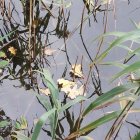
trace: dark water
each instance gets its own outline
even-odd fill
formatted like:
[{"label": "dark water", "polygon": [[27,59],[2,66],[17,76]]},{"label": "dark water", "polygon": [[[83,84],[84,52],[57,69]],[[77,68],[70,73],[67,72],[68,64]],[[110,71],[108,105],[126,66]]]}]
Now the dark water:
[{"label": "dark water", "polygon": [[[89,71],[89,65],[91,62],[90,58],[94,58],[98,50],[98,42],[93,42],[93,39],[104,32],[105,20],[104,11],[106,7],[101,5],[101,11],[96,11],[96,16],[90,15],[88,19],[83,23],[82,30],[82,37],[80,34],[80,27],[78,26],[81,22],[83,8],[84,6],[83,1],[79,0],[71,0],[72,4],[71,6],[65,10],[65,24],[63,17],[60,16],[59,9],[57,6],[54,6],[51,11],[54,16],[46,15],[48,13],[44,10],[40,10],[39,17],[45,20],[38,30],[37,43],[38,48],[37,52],[41,51],[41,47],[46,46],[57,51],[51,56],[40,58],[40,55],[36,53],[35,61],[33,61],[31,65],[33,70],[42,67],[49,68],[53,76],[55,81],[62,76],[65,66],[68,69],[66,74],[66,78],[70,80],[69,71],[71,68],[70,64],[81,63],[82,60],[83,67],[83,71],[85,78]],[[0,106],[5,112],[12,120],[16,120],[19,116],[24,115],[29,122],[29,127],[31,127],[33,123],[33,119],[35,119],[44,113],[44,109],[38,102],[36,98],[33,93],[37,91],[36,86],[30,77],[31,75],[26,71],[30,71],[30,62],[29,58],[25,56],[22,52],[26,52],[28,31],[28,27],[26,24],[28,17],[26,14],[26,20],[24,15],[22,14],[23,10],[21,3],[17,1],[13,0],[11,4],[11,9],[14,8],[12,15],[13,19],[11,19],[12,23],[4,22],[5,19],[1,16],[1,31],[2,35],[6,33],[7,30],[12,30],[19,25],[18,30],[24,33],[19,34],[21,41],[18,37],[17,43],[16,41],[7,46],[13,45],[20,48],[16,48],[20,57],[15,57],[12,62],[10,66],[12,70],[6,69],[1,77],[0,100]],[[130,1],[129,5],[127,0],[114,0],[115,12],[113,6],[113,2],[109,7],[110,11],[108,12],[106,30],[109,31],[130,31],[135,28],[131,21],[132,20],[138,23],[139,22],[140,2],[137,0]],[[113,67],[98,66],[99,71],[101,84],[99,89],[99,95],[102,89],[103,93],[108,90],[112,87],[118,83],[109,84],[109,78],[115,73],[120,70]],[[104,139],[111,125],[111,122],[100,127],[90,134],[89,134],[93,139],[98,140]],[[122,128],[117,139],[118,140],[125,140],[129,139],[129,131],[132,136],[137,132],[136,128],[128,124],[124,124]],[[114,49],[111,53],[104,61],[110,61],[122,58],[127,53],[123,50],[119,51],[121,49]],[[103,115],[107,111],[111,111],[119,108],[120,107],[116,104],[109,108],[95,112],[86,119],[88,120],[95,119]],[[90,77],[88,85],[88,95],[92,94],[95,89]],[[136,121],[139,117],[135,114],[128,116],[128,120],[132,121]],[[46,133],[42,132],[40,136],[39,140],[46,140]],[[42,86],[41,79],[34,74],[33,77],[38,80],[39,85],[37,86]],[[102,51],[108,46],[107,42],[104,42],[101,51]],[[85,9],[84,17],[87,17],[89,12]],[[9,74],[11,70],[14,75],[19,75],[16,78]],[[76,107],[72,109],[76,113],[79,107]],[[12,39],[7,39],[2,45],[10,41]],[[85,121],[82,125],[84,126],[89,121]],[[84,44],[89,52],[87,54]],[[7,75],[11,76],[1,79]],[[67,54],[64,52],[67,47]],[[97,74],[96,69],[93,73]],[[96,3],[100,5],[100,2]],[[22,31],[27,29],[27,32],[25,31]],[[85,83],[84,79],[82,82]],[[65,27],[65,32],[63,31]],[[5,5],[8,7],[8,4]],[[110,41],[111,39],[106,40]],[[9,1],[7,0],[7,4]],[[23,47],[22,49],[21,44]]]}]

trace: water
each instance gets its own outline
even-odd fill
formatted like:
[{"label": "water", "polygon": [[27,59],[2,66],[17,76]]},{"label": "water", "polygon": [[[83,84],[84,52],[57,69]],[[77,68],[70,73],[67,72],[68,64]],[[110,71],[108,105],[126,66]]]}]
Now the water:
[{"label": "water", "polygon": [[[91,61],[84,47],[84,43],[85,44],[91,58],[94,58],[98,50],[97,41],[93,43],[93,39],[104,32],[104,26],[103,22],[105,22],[104,11],[100,12],[96,10],[96,18],[97,22],[95,22],[95,18],[91,15],[90,18],[83,23],[82,32],[82,38],[79,33],[81,28],[75,28],[81,23],[82,13],[84,5],[81,0],[72,0],[72,6],[68,8],[65,12],[66,25],[64,25],[63,19],[58,22],[58,14],[59,10],[57,6],[53,7],[52,11],[53,17],[48,15],[44,24],[38,29],[44,33],[38,32],[37,41],[37,52],[41,51],[40,47],[44,47],[46,46],[57,51],[52,56],[40,58],[39,52],[35,59],[35,63],[32,63],[33,70],[39,67],[45,67],[49,68],[52,74],[55,81],[62,76],[65,67],[67,67],[66,79],[71,79],[69,75],[69,71],[71,67],[69,63],[73,64],[82,62],[85,79],[81,80],[83,84],[87,78],[86,75],[88,74]],[[19,116],[24,115],[29,121],[29,128],[31,128],[33,124],[33,120],[40,116],[45,111],[36,98],[34,94],[37,90],[36,89],[36,84],[32,83],[30,76],[30,67],[28,64],[30,60],[25,54],[29,54],[26,51],[27,43],[27,38],[28,34],[26,31],[25,34],[19,34],[21,40],[22,38],[26,39],[26,40],[17,42],[11,45],[16,45],[20,48],[18,52],[21,57],[20,61],[17,62],[18,64],[15,69],[15,75],[21,70],[18,75],[18,79],[13,78],[12,75],[2,81],[0,92],[0,106],[5,112],[12,120],[16,120]],[[130,31],[135,28],[131,21],[139,22],[138,14],[140,10],[138,6],[140,2],[136,0],[132,1],[128,6],[128,1],[124,0],[114,0],[115,4],[115,11],[113,11],[113,5],[109,6],[111,11],[108,12],[108,19],[106,29],[108,31]],[[99,70],[101,83],[101,87],[103,92],[107,91],[117,84],[117,82],[110,84],[108,80],[112,75],[121,69],[112,67],[98,66]],[[17,24],[24,25],[24,18],[22,12],[22,7],[21,3],[13,0],[13,3],[15,7],[12,14],[13,19],[10,20],[14,23],[15,28]],[[89,136],[96,140],[100,140],[104,138],[108,131],[108,129],[112,123],[111,121],[92,132]],[[136,133],[137,129],[126,123],[122,128],[117,139],[118,140],[129,139],[129,131],[132,136]],[[122,58],[127,53],[123,50],[119,52],[120,49],[114,49],[110,54],[104,61],[110,61]],[[104,114],[104,112],[119,109],[119,105],[117,103],[111,107],[95,112],[90,116],[88,116],[87,120],[91,120],[93,118],[97,118]],[[61,25],[66,26],[67,30],[68,36],[70,32],[70,37],[65,38],[66,44],[64,42],[63,35],[59,33],[61,33]],[[94,91],[94,87],[90,77],[87,88],[88,90],[88,94],[90,94]],[[47,136],[43,131],[40,136],[39,140],[45,140]],[[6,24],[1,19],[2,24],[1,31],[5,33]],[[40,18],[44,18],[47,13],[44,9],[44,11],[40,11]],[[107,42],[104,42],[101,51],[105,50],[108,46]],[[134,121],[137,115],[130,115],[128,119]],[[18,29],[20,31],[28,28],[28,26],[19,26]],[[39,86],[43,86],[39,77],[37,79]],[[3,76],[9,74],[9,69],[6,69]],[[87,9],[85,9],[84,17],[88,17]],[[78,107],[72,108],[76,115]],[[60,23],[59,30],[55,30],[58,23]],[[9,30],[12,26],[7,22]],[[64,51],[66,46],[67,50],[67,56]],[[89,121],[85,121],[82,125],[84,126]],[[32,76],[36,79],[36,73]],[[24,52],[24,55],[25,56],[21,55],[21,52]],[[102,6],[101,10],[106,7]],[[111,41],[110,37],[107,41]],[[81,42],[83,38],[84,42]],[[89,27],[89,22],[91,24]],[[45,29],[43,32],[43,27]],[[14,74],[14,70],[10,69],[12,70]],[[14,80],[9,80],[12,78]],[[96,71],[93,72],[96,74]],[[12,10],[12,4],[11,7]]]}]

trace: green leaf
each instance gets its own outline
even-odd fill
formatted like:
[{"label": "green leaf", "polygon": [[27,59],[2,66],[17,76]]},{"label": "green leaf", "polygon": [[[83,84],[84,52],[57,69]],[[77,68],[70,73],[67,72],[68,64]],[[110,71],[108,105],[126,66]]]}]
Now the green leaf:
[{"label": "green leaf", "polygon": [[2,51],[0,51],[0,57],[4,58],[5,56],[6,58],[6,54]]},{"label": "green leaf", "polygon": [[0,140],[5,140],[1,137],[0,135]]},{"label": "green leaf", "polygon": [[14,127],[16,128],[14,129],[20,130],[21,128],[21,126],[19,122],[15,122]]},{"label": "green leaf", "polygon": [[68,103],[61,107],[59,111],[60,113],[64,111],[75,104],[84,100],[87,100],[87,98],[83,96],[79,96],[77,97],[73,100],[69,101]]},{"label": "green leaf", "polygon": [[125,33],[127,32],[122,32],[117,31],[113,32],[109,32],[102,35],[104,37],[110,36],[121,37],[127,34]]},{"label": "green leaf", "polygon": [[18,131],[12,131],[16,134],[12,134],[11,136],[18,139],[19,140],[32,140],[26,136],[22,133]]},{"label": "green leaf", "polygon": [[20,120],[22,129],[27,129],[28,125],[28,123],[25,117],[23,116],[21,116]]},{"label": "green leaf", "polygon": [[43,69],[43,74],[46,80],[49,81],[54,88],[57,89],[57,86],[54,82],[50,73],[48,69]]},{"label": "green leaf", "polygon": [[11,124],[11,122],[4,120],[6,121],[0,121],[0,127],[5,127]]},{"label": "green leaf", "polygon": [[42,96],[37,93],[34,93],[37,97],[40,102],[46,109],[47,111],[48,109],[48,111],[52,109],[52,107],[50,103],[50,101],[48,101],[46,97]]},{"label": "green leaf", "polygon": [[84,127],[80,129],[76,132],[72,133],[71,135],[67,137],[67,140],[71,140],[70,139],[80,135],[84,134],[89,131],[94,129],[101,125],[103,125],[103,124],[108,122],[116,118],[120,115],[121,111],[117,111],[107,114],[104,116],[100,118],[95,121],[92,122]]},{"label": "green leaf", "polygon": [[82,134],[95,128],[96,128],[101,125],[116,118],[120,115],[121,111],[117,111],[110,113],[100,118],[93,122],[82,128],[78,131],[81,135]]},{"label": "green leaf", "polygon": [[128,51],[127,56],[126,54],[125,60],[129,59],[130,57],[134,55],[139,56],[140,56],[140,48],[136,48],[138,49],[132,50],[132,49],[128,47],[123,45],[120,45],[118,46]]},{"label": "green leaf", "polygon": [[[140,36],[140,30],[136,29],[138,30],[136,30],[129,32],[124,33],[122,32],[115,32],[104,34],[103,37],[105,36],[114,35],[119,37],[113,41],[110,45],[108,49],[107,49],[101,54],[96,58],[97,59],[95,60],[99,62],[103,60],[108,54],[112,48],[121,44],[124,42],[128,41],[129,40],[133,41],[134,40],[139,38]],[[95,62],[95,61],[93,62],[94,64]]]},{"label": "green leaf", "polygon": [[0,41],[2,41],[9,36],[17,30],[13,30],[15,31],[11,31],[11,32],[7,34],[2,37],[1,35],[0,37]]},{"label": "green leaf", "polygon": [[51,93],[51,95],[50,95],[52,98],[52,100],[56,108],[58,108],[58,102],[57,104],[59,97],[59,91],[57,86],[54,82],[50,73],[49,70],[43,69],[43,72],[37,70],[33,70],[36,71],[42,74],[42,76],[43,74],[45,78],[44,79],[44,83],[45,81]]},{"label": "green leaf", "polygon": [[131,19],[129,20],[132,22],[135,27],[135,28],[140,29],[140,25],[136,23],[136,22]]},{"label": "green leaf", "polygon": [[[47,100],[47,98],[36,93],[34,94],[36,95],[40,102],[48,111],[52,109],[52,108],[51,104],[49,100]],[[49,116],[49,121],[51,129],[52,136],[55,130],[54,129],[54,126],[57,124],[54,124],[56,119],[57,119],[54,113]]]},{"label": "green leaf", "polygon": [[35,127],[31,140],[37,140],[38,137],[40,133],[42,127],[46,122],[47,118],[51,115],[55,113],[56,109],[55,108],[51,110],[50,110],[42,115],[39,119]]},{"label": "green leaf", "polygon": [[103,62],[99,64],[102,65],[110,65],[118,67],[123,69],[127,67],[128,65],[127,64],[123,64],[118,62]]},{"label": "green leaf", "polygon": [[125,45],[119,44],[119,46],[117,47],[124,49],[128,51],[128,53],[133,52],[132,48],[129,47],[131,46],[127,46]]},{"label": "green leaf", "polygon": [[86,115],[94,109],[98,108],[99,107],[105,103],[109,102],[110,100],[111,99],[117,95],[118,95],[133,88],[139,87],[138,86],[138,84],[131,84],[133,83],[130,84],[122,85],[114,88],[100,96],[87,107],[84,112],[83,115],[84,117]]},{"label": "green leaf", "polygon": [[129,53],[129,56],[132,55],[130,56],[134,55],[134,54],[139,56],[140,54],[140,48],[138,48],[134,50]]},{"label": "green leaf", "polygon": [[135,137],[130,140],[140,140],[140,132],[139,132],[134,136]]},{"label": "green leaf", "polygon": [[[112,104],[117,102],[122,103],[123,102],[124,103],[125,101],[125,106],[127,102],[130,101],[136,101],[137,100],[139,96],[131,94],[128,95],[126,95],[118,97],[114,96],[116,97],[112,98],[106,102],[105,102],[94,109],[97,109],[95,110],[99,109],[104,108],[102,107],[108,106]],[[119,94],[120,95],[123,93]],[[121,109],[123,109],[122,107]]]},{"label": "green leaf", "polygon": [[114,78],[111,79],[111,83],[113,81],[119,77],[127,73],[133,72],[140,69],[140,61],[138,61],[134,63],[129,66],[128,66],[123,70],[112,77]]},{"label": "green leaf", "polygon": [[[58,111],[60,106],[61,107],[60,105],[59,96],[59,91],[57,86],[54,82],[50,73],[49,70],[45,69],[43,69],[43,72],[37,71],[44,75],[45,79],[44,77],[44,81],[47,85],[51,93],[50,95],[54,105],[57,109]],[[49,117],[51,129],[51,132],[52,140],[55,136],[55,131],[57,126],[58,120],[58,115],[56,110],[55,116],[53,113],[50,117]]]},{"label": "green leaf", "polygon": [[9,62],[5,60],[1,60],[3,61],[0,61],[0,68],[2,68],[6,67],[9,63]]}]

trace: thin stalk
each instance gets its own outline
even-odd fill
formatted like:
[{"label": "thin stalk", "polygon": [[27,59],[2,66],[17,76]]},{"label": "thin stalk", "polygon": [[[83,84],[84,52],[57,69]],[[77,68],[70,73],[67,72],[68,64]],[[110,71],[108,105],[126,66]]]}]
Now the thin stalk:
[{"label": "thin stalk", "polygon": [[[69,64],[71,65],[71,64],[68,54],[67,50],[66,39],[64,35],[64,45],[67,59]],[[65,19],[64,6],[63,8],[64,2],[65,1],[61,0],[62,6],[62,10],[64,25],[66,21]],[[64,32],[63,34],[65,34]],[[64,31],[65,33],[65,30]]]},{"label": "thin stalk", "polygon": [[[122,123],[124,119],[125,121],[125,118],[132,106],[133,106],[134,102],[135,101],[129,101],[128,103],[122,111],[118,118],[116,119],[108,133],[105,139],[106,140],[110,140],[113,135],[115,134],[116,130],[119,130],[119,127]],[[135,93],[135,95],[138,95],[139,97],[140,93],[140,86]]]},{"label": "thin stalk", "polygon": [[[80,106],[80,111],[78,119],[77,127],[77,131],[80,127],[80,125],[83,119],[83,113],[82,115],[83,109],[83,102],[85,101],[81,101]],[[86,87],[88,83],[91,72],[93,67],[90,67],[89,73],[88,74],[87,79],[84,85],[84,89],[83,93],[85,93]]]},{"label": "thin stalk", "polygon": [[34,1],[30,0],[30,15],[29,28],[29,41],[28,45],[29,43],[28,49],[29,47],[29,57],[30,65],[30,69],[31,83],[32,86],[32,69],[31,65],[32,61],[32,46],[30,45],[32,45],[31,41],[32,37],[32,22],[33,18],[32,20],[33,6],[33,2]]},{"label": "thin stalk", "polygon": [[[106,33],[107,28],[108,16],[108,11],[109,7],[107,2],[106,6],[107,8],[106,7],[107,10],[105,12],[105,18],[104,29],[103,33]],[[95,57],[95,61],[98,56],[100,52],[102,45],[104,41],[104,37],[102,37],[99,43],[99,46]]]},{"label": "thin stalk", "polygon": [[82,33],[83,22],[85,9],[85,4],[83,9],[81,21],[80,32],[80,36]]},{"label": "thin stalk", "polygon": [[32,6],[33,2],[32,4],[32,0],[30,0],[30,16],[29,29],[29,47],[28,45],[29,49],[29,53],[31,58],[31,42],[32,32],[32,28],[31,30],[32,26],[32,10],[33,12]]}]

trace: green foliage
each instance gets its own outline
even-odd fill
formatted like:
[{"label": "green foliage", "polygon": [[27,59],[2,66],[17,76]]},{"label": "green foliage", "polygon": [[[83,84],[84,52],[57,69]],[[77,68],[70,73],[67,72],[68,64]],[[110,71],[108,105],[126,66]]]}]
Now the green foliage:
[{"label": "green foliage", "polygon": [[[1,60],[0,63],[0,68],[5,68],[9,63],[9,61],[5,60]],[[1,35],[0,37],[0,41],[2,41],[6,38],[8,37],[15,32],[15,30],[11,32],[2,37]],[[4,52],[0,51],[0,57],[1,57],[5,58],[6,56],[6,54]]]},{"label": "green foliage", "polygon": [[5,58],[6,56],[6,54],[2,51],[0,51],[0,57]]},{"label": "green foliage", "polygon": [[10,125],[11,122],[4,120],[5,121],[0,121],[0,127],[5,127],[9,125]]},{"label": "green foliage", "polygon": [[57,86],[52,79],[51,75],[49,71],[44,69],[43,72],[37,71],[40,73],[44,76],[44,81],[48,87],[51,92],[51,95],[50,95],[53,102],[54,106],[51,105],[50,101],[49,101],[45,98],[41,96],[38,94],[36,94],[36,95],[39,100],[48,111],[48,113],[47,111],[44,115],[43,114],[40,118],[35,128],[32,136],[32,140],[35,140],[36,137],[38,137],[39,133],[41,129],[41,128],[46,121],[47,117],[49,119],[51,130],[52,139],[55,139],[56,129],[58,121],[59,114],[64,112],[67,109],[75,104],[84,100],[86,100],[86,98],[82,96],[80,96],[75,99],[71,101],[70,101],[64,105],[62,107],[61,104],[61,100],[59,98],[59,91]]},{"label": "green foliage", "polygon": [[111,102],[112,99],[113,101],[113,97],[114,97],[120,94],[133,88],[139,87],[138,86],[138,84],[126,84],[128,85],[123,85],[116,87],[105,93],[99,97],[88,106],[85,110],[83,114],[83,116],[87,115],[89,112],[94,111],[92,110],[98,108],[106,103]]},{"label": "green foliage", "polygon": [[20,130],[22,130],[27,129],[28,125],[28,123],[25,117],[23,116],[21,116],[20,119],[20,121],[16,121],[15,125],[15,129]]},{"label": "green foliage", "polygon": [[59,110],[60,113],[64,111],[75,104],[85,100],[87,100],[87,98],[83,96],[78,96],[78,97],[71,101],[70,101],[61,107]]},{"label": "green foliage", "polygon": [[[140,79],[137,74],[136,75],[137,79],[130,79],[129,83],[120,85],[113,88],[103,94],[95,99],[92,98],[88,99],[82,96],[79,96],[72,100],[68,99],[67,97],[62,100],[60,97],[60,92],[57,85],[53,80],[51,73],[46,69],[41,70],[43,71],[38,71],[43,77],[43,84],[49,89],[50,93],[49,97],[43,96],[39,94],[35,93],[35,94],[39,101],[43,106],[47,110],[38,120],[33,130],[33,133],[28,137],[23,134],[24,130],[28,128],[28,124],[26,118],[22,116],[19,121],[17,121],[15,125],[15,129],[20,131],[13,131],[15,132],[11,135],[19,140],[37,140],[41,131],[42,127],[47,123],[50,128],[48,130],[51,134],[51,139],[53,140],[57,139],[58,129],[65,131],[65,130],[59,120],[67,119],[70,126],[70,132],[69,136],[64,139],[72,139],[75,137],[79,137],[85,134],[89,133],[98,127],[114,119],[119,119],[122,114],[124,114],[124,119],[130,110],[124,110],[128,108],[128,103],[131,103],[130,106],[138,99],[139,88]],[[133,49],[123,44],[125,43],[129,43],[129,41],[140,44],[140,30],[139,26],[134,21],[135,27],[136,25],[137,30],[132,31],[128,32],[115,32],[107,33],[101,36],[102,39],[109,36],[114,36],[115,38],[109,45],[109,46],[105,51],[98,55],[91,65],[94,66],[94,64],[110,65],[120,67],[121,71],[113,76],[112,77],[111,81],[113,81],[125,74],[130,74],[139,73],[140,75],[140,63],[139,61],[128,64],[121,63],[121,61],[111,62],[102,62],[105,57],[110,53],[113,48],[118,47],[127,50],[127,55],[123,58],[128,59],[133,55],[140,56],[140,48]],[[30,2],[30,7],[33,7],[33,12],[35,9],[36,13],[35,18],[41,18],[41,24],[47,24],[47,20],[52,16],[53,18],[53,12],[51,7],[56,6],[59,8],[60,12],[57,25],[64,26],[68,23],[69,17],[65,18],[65,13],[64,8],[67,8],[71,6],[71,1],[61,0],[54,0],[53,2],[48,0],[40,0],[44,7],[47,11],[47,17],[44,18],[40,17],[40,9],[37,9],[42,6],[35,4],[39,2],[38,1],[32,6]],[[96,21],[96,13],[103,10],[101,6],[108,8],[103,4],[108,4],[112,1],[105,0],[101,0],[99,3],[92,0],[83,0],[84,4],[88,11],[89,15],[85,17],[84,8],[80,24],[73,30],[78,30],[81,24],[81,30],[83,25],[83,24],[92,14]],[[82,124],[83,120],[85,120],[87,116],[94,111],[105,107],[117,102],[121,102],[122,101],[127,101],[125,105],[118,111],[114,111],[110,113],[105,113],[105,115],[95,120],[89,120],[89,123],[84,126]],[[79,115],[76,121],[75,120],[74,111],[69,111],[76,103],[81,103],[81,110],[78,109]],[[0,63],[0,68],[6,67],[10,62],[6,60],[2,60]],[[4,127],[10,124],[8,123],[10,122],[2,121],[0,123],[0,127]],[[0,41],[10,36],[15,30],[2,37],[0,37]],[[32,50],[32,44],[34,48],[34,44],[30,43],[31,38],[29,38],[29,46],[28,50]],[[0,51],[0,57],[6,57],[4,52]],[[20,0],[26,10],[28,8],[24,6],[26,1]],[[138,133],[133,140],[139,139],[140,135]],[[32,35],[32,25],[30,24],[29,31]],[[30,8],[30,21],[32,21],[31,18],[32,8]],[[61,25],[61,20],[59,22],[59,18],[64,20]],[[83,76],[84,78],[90,76],[90,71],[89,75]],[[43,28],[47,28],[47,25],[43,25]],[[42,26],[40,24],[39,29],[42,29]],[[36,37],[36,42],[40,44],[37,39]],[[29,55],[33,53],[29,51]],[[76,87],[75,91],[79,90]],[[29,17],[29,14],[25,15]],[[25,69],[28,67],[22,67]],[[69,118],[65,118],[69,115]],[[82,81],[78,80],[83,84]],[[25,22],[27,20],[25,17]],[[74,81],[76,77],[72,80]],[[71,13],[67,11],[67,13]],[[58,17],[54,17],[56,19]],[[37,46],[37,50],[39,51]],[[86,82],[88,83],[88,79]],[[31,67],[30,70],[31,73]],[[20,74],[21,70],[19,72]]]},{"label": "green foliage", "polygon": [[113,76],[112,80],[110,81],[112,81],[125,74],[127,74],[135,71],[140,69],[140,62],[138,62],[140,61],[136,62],[125,68],[120,72]]},{"label": "green foliage", "polygon": [[72,139],[72,138],[77,136],[80,135],[81,135],[96,128],[101,125],[112,120],[116,118],[120,115],[121,111],[116,111],[111,113],[110,113],[92,122],[84,127],[80,129],[76,132],[72,133],[71,135],[67,137],[67,140]]},{"label": "green foliage", "polygon": [[10,62],[6,60],[2,60],[1,62],[0,60],[0,68],[5,68],[9,63]]},{"label": "green foliage", "polygon": [[[109,105],[117,101],[119,102],[122,100],[126,100],[130,101],[129,104],[135,102],[138,98],[138,93],[135,97],[135,92],[139,87],[139,82],[140,80],[134,80],[136,84],[135,85],[132,81],[128,84],[124,84],[120,86],[118,86],[105,93],[99,97],[94,101],[90,103],[88,107],[83,111],[83,120],[87,114],[96,109],[99,109],[107,105]],[[123,32],[118,32],[108,33],[102,36],[106,37],[105,36],[113,35],[117,37],[119,37],[118,38],[112,41],[107,49],[94,60],[92,64],[96,64],[100,63],[102,64],[102,61],[114,47],[119,46],[126,49],[127,47],[121,44],[123,43],[130,40],[134,42],[139,42],[140,31],[138,28],[137,30],[125,33]],[[113,113],[98,119],[99,120],[94,121],[88,125],[83,128],[82,128],[68,136],[68,139],[70,139],[77,136],[85,133],[90,131],[98,126],[115,118],[117,118],[117,120],[120,116],[119,113],[113,112]],[[115,62],[108,62],[103,63],[103,64],[117,66],[123,69],[122,71],[117,74],[113,76],[112,81],[116,79],[125,74],[127,74],[138,71],[140,70],[140,65],[139,61],[129,65],[123,64]],[[133,51],[130,51],[128,47],[128,50],[129,52],[127,57],[132,55],[133,54],[139,55],[138,51],[139,49],[139,48]],[[122,96],[117,96],[125,92],[127,91],[127,94]],[[133,94],[132,91],[132,90],[129,89],[133,89]]]},{"label": "green foliage", "polygon": [[18,131],[14,131],[15,134],[10,135],[14,138],[17,138],[17,140],[32,140],[26,136],[24,136],[26,135]]},{"label": "green foliage", "polygon": [[126,68],[128,65],[127,64],[123,64],[119,62],[103,62],[99,64],[109,66],[114,66],[118,67],[122,69]]},{"label": "green foliage", "polygon": [[5,140],[1,137],[0,135],[0,140]]},{"label": "green foliage", "polygon": [[13,34],[16,30],[15,30],[13,31],[12,31],[3,36],[0,36],[0,41],[2,41],[6,38]]},{"label": "green foliage", "polygon": [[56,109],[51,109],[53,110],[50,110],[41,116],[38,121],[34,130],[31,140],[37,140],[42,127],[46,122],[47,118],[52,114],[55,113]]},{"label": "green foliage", "polygon": [[140,140],[140,132],[139,132],[134,136],[135,137],[130,140]]},{"label": "green foliage", "polygon": [[[49,71],[45,69],[42,70],[44,71],[36,71],[42,74],[44,82],[49,89],[51,94],[50,95],[51,101],[49,98],[41,96],[40,94],[35,94],[42,105],[46,108],[47,112],[42,115],[39,119],[35,127],[32,135],[31,140],[37,140],[38,137],[40,133],[42,127],[46,122],[47,121],[49,122],[51,135],[52,140],[56,140],[56,133],[58,125],[58,121],[61,115],[65,113],[68,109],[77,103],[83,102],[87,102],[88,106],[83,110],[82,111],[80,117],[78,118],[80,124],[85,119],[88,114],[95,110],[99,109],[117,102],[121,102],[122,100],[127,101],[130,106],[138,99],[139,95],[139,85],[139,81],[130,81],[129,83],[118,86],[115,87],[98,97],[93,101],[94,100],[88,99],[88,101],[85,97],[81,96],[78,97],[73,100],[67,101],[69,100],[67,100],[64,105],[59,97],[59,90],[57,86],[53,80],[51,75]],[[140,31],[138,28],[137,30],[125,33],[123,32],[116,32],[108,33],[102,36],[104,37],[112,35],[117,37],[110,43],[109,47],[94,60],[92,64],[97,64],[99,63],[105,65],[111,65],[119,67],[123,70],[117,74],[113,76],[112,81],[116,79],[125,74],[133,73],[134,72],[138,72],[139,74],[140,63],[139,61],[135,62],[132,64],[122,64],[119,62],[106,62],[102,63],[102,61],[109,53],[113,48],[118,46],[128,51],[127,58],[134,54],[136,55],[140,55],[139,50],[139,48],[138,48],[134,50],[129,49],[127,46],[123,45],[123,43],[128,41],[139,42]],[[129,112],[131,107],[127,110],[126,109],[127,102],[122,109],[121,107],[122,110],[116,111],[111,112],[113,113],[107,113],[102,117],[98,118],[97,120],[93,120],[88,124],[81,128],[81,124],[73,130],[70,134],[66,139],[69,140],[73,138],[90,132],[100,126],[114,119],[119,119],[123,113],[124,117]],[[25,135],[25,138],[22,134],[18,133],[17,137],[24,138],[21,140],[25,140],[28,139]],[[117,96],[120,95],[122,96]]]},{"label": "green foliage", "polygon": [[98,63],[102,61],[114,47],[118,46],[125,42],[130,40],[136,42],[138,41],[140,34],[140,30],[139,29],[129,32],[124,33],[126,32],[113,32],[104,34],[102,37],[111,36],[109,35],[113,36],[111,35],[118,37],[117,39],[113,40],[109,46],[104,52],[99,55],[93,63]]},{"label": "green foliage", "polygon": [[[131,46],[133,44],[134,46],[136,42],[137,43],[140,44],[140,39],[139,41],[140,35],[140,30],[138,26],[136,26],[137,29],[133,31],[127,32],[117,32],[107,33],[102,36],[102,37],[114,36],[116,37],[110,44],[108,48],[95,59],[92,65],[95,63],[96,64],[102,64],[102,63],[102,61],[109,53],[114,47],[120,47],[126,50],[128,55],[124,56],[124,62],[122,63],[117,61],[115,62],[104,62],[103,64],[108,65],[116,66],[122,69],[120,72],[112,76],[111,82],[119,78],[123,75],[126,74],[126,75],[130,75],[130,79],[126,79],[129,80],[130,86],[134,83],[138,84],[137,87],[137,91],[135,90],[132,94],[130,89],[130,94],[137,95],[136,99],[124,103],[125,106],[123,108],[124,108],[122,114],[118,117],[107,135],[108,138],[112,136],[119,127],[121,126],[122,122],[121,120],[118,124],[117,122],[121,117],[125,118],[125,117],[130,110],[132,105],[137,101],[139,94],[139,89],[140,77],[139,79],[140,73],[140,63],[139,61],[135,61],[132,63],[126,64],[128,61],[132,59],[135,55],[139,57],[140,56],[139,49],[140,51],[139,47],[133,49],[132,46]],[[86,110],[86,113],[84,112],[85,115],[88,111],[90,111],[90,107],[92,109],[94,109],[94,105],[96,108],[96,103],[95,105],[94,102],[88,107],[88,110]],[[130,47],[123,44],[125,43],[129,43],[130,40],[131,42],[131,44]],[[121,99],[121,96],[118,98]],[[129,106],[130,104],[130,107],[125,107],[128,106]],[[125,85],[124,83],[123,86]],[[127,92],[129,91],[128,89]],[[123,91],[122,93],[124,94]],[[113,133],[112,131],[113,128]],[[101,98],[100,96],[99,98]],[[126,114],[125,112],[126,110]],[[119,96],[119,93],[118,94]],[[98,99],[97,100],[98,102]],[[121,100],[120,101],[121,103]]]},{"label": "green foliage", "polygon": [[[140,43],[139,40],[140,33],[140,29],[138,27],[138,29],[133,31],[127,32],[115,32],[107,33],[104,35],[103,35],[104,37],[112,35],[117,37],[117,39],[113,40],[110,44],[108,48],[109,49],[107,49],[101,54],[100,54],[94,62],[94,63],[98,63],[102,61],[114,47],[118,46],[125,49],[126,50],[128,50],[128,54],[126,58],[124,59],[128,59],[133,55],[138,55],[138,56],[140,55],[139,50],[140,52],[140,48],[136,48],[135,50],[130,49],[128,46],[125,46],[122,44],[128,41],[137,42],[135,43]],[[110,65],[114,65],[122,68],[123,70],[117,74],[113,76],[112,80],[111,81],[111,82],[116,79],[125,74],[127,74],[133,72],[138,71],[140,66],[140,62],[138,61],[132,64],[128,65],[115,62],[107,62],[103,64]]]},{"label": "green foliage", "polygon": [[[35,127],[32,135],[31,140],[37,140],[38,137],[40,133],[42,127],[46,122],[48,118],[48,120],[50,125],[51,131],[50,130],[52,139],[53,140],[56,138],[56,130],[58,123],[58,121],[60,114],[64,112],[69,108],[75,104],[82,101],[87,101],[86,97],[80,96],[75,99],[70,101],[63,105],[61,105],[61,101],[59,98],[59,91],[57,86],[52,79],[52,77],[49,71],[47,70],[43,70],[43,72],[37,71],[40,73],[44,76],[44,81],[48,87],[51,92],[51,94],[50,96],[52,100],[53,104],[51,104],[49,100],[38,94],[35,94],[41,103],[47,110],[47,112],[42,115],[39,119]],[[118,86],[112,89],[100,96],[94,101],[93,101],[89,104],[87,108],[85,108],[82,114],[82,119],[85,119],[87,114],[88,114],[94,110],[96,109],[100,109],[101,108],[107,104],[112,104],[116,102],[117,101],[118,102],[122,100],[134,101],[137,100],[138,97],[136,95],[132,94],[132,90],[129,89],[133,89],[133,91],[134,93],[139,86],[139,84],[135,83],[129,83],[127,84]],[[112,120],[120,116],[121,110],[120,111],[116,111],[105,115],[96,120],[93,120],[87,125],[82,128],[79,128],[79,129],[68,136],[67,139],[70,139],[74,137],[79,136],[83,134],[91,131],[99,126]],[[118,95],[123,93],[126,92],[127,90],[127,94],[123,96],[119,97]],[[18,133],[18,137],[23,137],[23,135]],[[25,135],[25,139],[21,139],[23,140],[27,139]],[[130,95],[129,93],[130,91]]]}]

